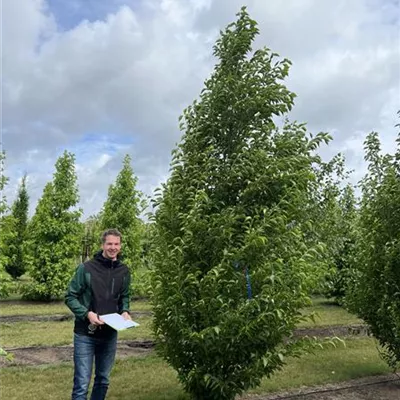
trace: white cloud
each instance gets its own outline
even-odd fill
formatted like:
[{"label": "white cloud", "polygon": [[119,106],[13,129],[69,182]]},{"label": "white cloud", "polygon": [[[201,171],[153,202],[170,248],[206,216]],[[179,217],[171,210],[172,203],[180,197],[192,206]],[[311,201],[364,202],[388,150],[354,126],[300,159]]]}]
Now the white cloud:
[{"label": "white cloud", "polygon": [[[233,21],[243,2],[238,0],[152,0],[138,3],[130,1],[113,0],[116,10],[96,20],[83,20],[66,30],[57,25],[57,10],[49,7],[45,0],[3,0],[3,122],[4,144],[8,158],[8,172],[12,180],[7,192],[12,199],[18,177],[25,171],[31,174],[29,185],[33,201],[37,200],[45,183],[51,176],[56,158],[65,148],[77,152],[82,205],[87,215],[97,212],[104,201],[108,186],[114,180],[126,152],[133,154],[133,166],[140,179],[140,187],[149,194],[159,182],[167,176],[170,152],[180,136],[176,122],[182,110],[196,98],[213,67],[212,46],[220,30]],[[287,85],[299,95],[291,117],[308,122],[311,131],[328,130],[334,133],[335,142],[324,152],[327,156],[342,150],[349,156],[349,165],[360,171],[362,167],[362,142],[366,131],[377,130],[382,133],[383,149],[390,150],[394,147],[396,112],[399,108],[400,88],[399,17],[393,18],[397,5],[394,1],[360,0],[332,2],[328,0],[297,0],[279,1],[245,0],[252,17],[259,22],[260,34],[253,47],[267,46],[294,62]],[[85,0],[75,0],[74,19],[84,10]],[[89,134],[96,138],[86,144],[85,138]]]}]

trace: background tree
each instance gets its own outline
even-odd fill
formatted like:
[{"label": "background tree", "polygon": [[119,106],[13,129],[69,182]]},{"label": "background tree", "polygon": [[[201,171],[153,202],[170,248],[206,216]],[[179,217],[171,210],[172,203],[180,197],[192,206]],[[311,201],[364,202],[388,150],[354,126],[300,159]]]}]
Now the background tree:
[{"label": "background tree", "polygon": [[150,221],[143,223],[142,246],[142,251],[141,256],[142,260],[142,264],[145,269],[152,269],[153,265],[153,257],[155,249],[156,244],[155,242],[156,228],[155,224]]},{"label": "background tree", "polygon": [[356,200],[352,184],[348,184],[340,190],[340,195],[338,200],[337,221],[336,225],[331,227],[336,237],[336,246],[330,248],[333,257],[334,267],[331,272],[327,281],[327,285],[325,293],[326,297],[333,297],[338,303],[342,303],[348,288],[349,281],[353,275],[352,270],[355,264],[356,240],[356,225],[358,216],[356,206]]},{"label": "background tree", "polygon": [[6,185],[8,180],[4,173],[4,165],[5,153],[0,151],[0,224],[1,222],[0,231],[0,271],[4,271],[7,262],[7,258],[5,255],[5,231],[6,233],[5,224],[5,213],[7,209],[7,205],[5,197],[3,194],[3,191]]},{"label": "background tree", "polygon": [[328,297],[332,297],[341,302],[345,292],[346,284],[351,261],[354,253],[354,226],[356,215],[354,189],[348,181],[350,173],[345,166],[345,159],[342,154],[337,154],[328,162],[319,162],[315,167],[316,180],[310,193],[309,207],[303,215],[308,219],[309,230],[308,235],[308,240],[311,245],[322,241],[326,247],[326,261],[329,266],[327,276],[323,277],[321,284],[317,291],[324,294]]},{"label": "background tree", "polygon": [[86,219],[84,223],[84,236],[82,246],[82,262],[92,257],[96,252],[100,250],[101,244],[101,235],[102,231],[101,222],[101,217],[102,213],[100,213],[93,215]]},{"label": "background tree", "polygon": [[140,268],[135,270],[132,282],[132,292],[135,298],[149,298],[151,291],[151,274],[154,264],[153,259],[156,243],[154,239],[155,235],[155,228],[154,223],[148,222],[142,222],[141,247],[141,256]]},{"label": "background tree", "polygon": [[283,365],[286,356],[297,353],[305,343],[293,341],[292,334],[301,317],[300,309],[309,302],[308,294],[318,280],[321,269],[323,246],[307,244],[304,211],[307,207],[315,175],[313,165],[320,160],[314,154],[320,143],[330,138],[322,133],[311,139],[304,125],[286,122],[282,130],[276,127],[272,118],[287,113],[292,107],[295,96],[280,82],[287,76],[290,64],[288,60],[279,61],[267,48],[251,53],[251,45],[258,32],[257,26],[243,7],[236,22],[229,25],[214,46],[214,54],[219,60],[210,79],[206,81],[199,100],[185,110],[181,122],[184,133],[181,143],[173,153],[170,178],[155,201],[156,210],[157,248],[154,259],[153,291],[154,327],[161,354],[175,368],[184,387],[196,399],[231,399],[251,387],[259,384],[264,375],[269,376]]},{"label": "background tree", "polygon": [[8,257],[8,261],[6,265],[6,270],[14,279],[19,277],[25,273],[25,244],[28,221],[29,201],[29,197],[26,186],[26,181],[27,177],[25,174],[18,191],[17,197],[12,207],[11,216],[12,214],[13,220],[12,229],[14,233],[12,240],[8,240],[6,244]]},{"label": "background tree", "polygon": [[394,370],[400,366],[400,162],[400,133],[397,142],[397,152],[393,155],[382,155],[378,133],[372,132],[365,141],[365,158],[368,163],[368,171],[361,183],[362,195],[356,245],[357,250],[356,269],[351,288],[348,292],[346,299],[349,308],[367,323],[373,335],[377,338],[383,349],[384,358]]},{"label": "background tree", "polygon": [[142,203],[141,193],[136,189],[137,179],[131,166],[131,159],[129,155],[126,155],[123,161],[123,166],[116,179],[115,183],[109,186],[108,197],[105,203],[101,214],[100,225],[102,230],[110,228],[116,228],[123,234],[123,246],[121,254],[133,273],[141,264],[141,243],[142,223],[139,216],[143,206]]},{"label": "background tree", "polygon": [[3,191],[9,179],[4,175],[4,168],[5,152],[0,152],[0,299],[8,296],[10,291],[10,287],[11,279],[8,273],[6,273],[5,268],[8,262],[8,258],[6,254],[6,242],[13,237],[13,233],[11,226],[11,217],[6,214],[8,208],[5,196],[3,196]]},{"label": "background tree", "polygon": [[66,151],[59,157],[55,165],[56,170],[53,176],[53,181],[46,184],[42,197],[39,201],[36,210],[29,227],[29,275],[33,279],[33,283],[24,287],[24,297],[32,299],[49,300],[60,297],[64,292],[76,265],[80,258],[81,242],[83,234],[82,225],[79,221],[82,211],[76,208],[79,200],[76,174],[75,169],[75,155]]}]

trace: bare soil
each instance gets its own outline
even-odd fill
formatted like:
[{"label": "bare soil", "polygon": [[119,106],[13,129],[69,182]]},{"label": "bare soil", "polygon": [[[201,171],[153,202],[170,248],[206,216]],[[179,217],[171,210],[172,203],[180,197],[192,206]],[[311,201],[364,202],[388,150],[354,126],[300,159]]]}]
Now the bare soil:
[{"label": "bare soil", "polygon": [[300,389],[277,393],[270,395],[248,395],[241,398],[241,400],[332,400],[400,400],[400,381],[399,376],[392,374],[390,375],[362,378],[336,384],[330,384],[326,385]]},{"label": "bare soil", "polygon": [[[0,360],[0,368],[15,366],[35,366],[49,364],[53,364],[73,361],[73,345],[68,345],[66,346],[46,346],[11,348],[6,350],[13,354],[13,361],[8,361],[1,357]],[[138,340],[136,341],[119,341],[117,349],[117,358],[136,357],[144,357],[154,348],[154,342],[150,340]]]},{"label": "bare soil", "polygon": [[299,328],[295,330],[294,335],[297,337],[302,337],[306,336],[315,337],[331,337],[336,336],[340,337],[347,336],[362,336],[369,335],[368,327],[363,324],[351,324],[349,325],[339,325],[327,326],[311,327]]}]

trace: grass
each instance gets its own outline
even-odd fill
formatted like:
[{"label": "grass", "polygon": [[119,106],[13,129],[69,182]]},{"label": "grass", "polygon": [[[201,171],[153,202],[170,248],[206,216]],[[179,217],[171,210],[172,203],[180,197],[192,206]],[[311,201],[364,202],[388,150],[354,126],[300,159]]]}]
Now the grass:
[{"label": "grass", "polygon": [[[187,399],[179,385],[174,370],[170,368],[157,356],[152,355],[143,359],[133,359],[117,360],[112,372],[110,389],[107,396],[107,400],[133,400],[174,400]],[[55,400],[69,400],[72,387],[73,368],[69,362],[58,366],[18,368],[14,367],[0,371],[2,394],[8,400],[40,399]]]},{"label": "grass", "polygon": [[[0,323],[0,346],[8,348],[12,347],[33,346],[49,345],[53,346],[62,345],[67,345],[72,343],[72,338],[73,320],[60,322],[56,321],[39,321],[4,323]],[[312,306],[304,310],[304,314],[316,313],[315,322],[309,321],[302,322],[298,327],[312,327],[358,323],[363,322],[350,314],[340,306],[334,305],[321,298],[315,298]],[[4,307],[7,302],[3,302],[0,312],[1,316],[22,315],[45,315],[66,314],[70,312],[64,304],[59,302],[53,303],[32,303],[30,302],[12,303]],[[124,340],[145,339],[150,339],[154,336],[151,331],[151,316],[143,316],[133,318],[142,325],[140,327],[125,331],[120,333],[120,339]],[[132,309],[136,311],[147,311],[151,310],[151,305],[145,301],[136,301],[132,303]]]},{"label": "grass", "polygon": [[[313,326],[343,325],[361,323],[363,322],[355,316],[347,312],[344,308],[329,302],[323,298],[315,298],[312,305],[304,310],[304,314],[308,315],[314,313],[316,314],[314,322],[310,320],[302,322],[299,327]],[[23,315],[44,315],[67,314],[71,312],[63,302],[44,303],[38,302],[14,302],[0,301],[0,316]],[[151,311],[151,305],[148,301],[140,300],[130,302],[132,311]]]},{"label": "grass", "polygon": [[[306,385],[308,386],[341,381],[366,376],[384,374],[390,371],[379,357],[374,340],[369,338],[347,339],[345,348],[342,344],[336,348],[327,347],[312,354],[306,355],[299,359],[288,359],[287,364],[282,371],[278,372],[270,379],[264,379],[260,387],[251,391],[251,393],[263,393],[294,388]],[[122,360],[118,360],[112,372],[111,383],[108,399],[113,400],[129,400],[133,398],[137,400],[188,400],[177,380],[176,373],[159,358],[154,354],[142,359],[130,358]],[[41,399],[58,400],[69,399],[72,385],[72,376],[73,372],[71,363],[66,363],[55,366],[37,367],[11,367],[0,371],[2,395],[9,400],[20,400],[36,398]]]},{"label": "grass", "polygon": [[[55,346],[71,344],[73,339],[73,320],[60,322],[56,321],[48,321],[50,322],[41,321],[6,323],[0,323],[0,347],[10,348],[17,347],[40,346]],[[142,316],[134,319],[141,325],[139,327],[120,332],[119,336],[120,340],[148,339],[152,337],[151,326],[151,316]]]},{"label": "grass", "polygon": [[313,302],[312,306],[306,308],[303,312],[306,315],[315,314],[314,322],[311,320],[304,321],[298,325],[301,327],[307,327],[326,326],[341,325],[358,324],[364,322],[358,318],[354,315],[347,312],[344,308],[340,306],[330,302],[326,299],[321,297],[313,298]]},{"label": "grass", "polygon": [[379,375],[391,372],[389,368],[386,364],[380,357],[375,340],[371,338],[353,338],[345,340],[345,346],[339,343],[336,348],[328,345],[312,354],[307,354],[298,359],[291,359],[283,370],[276,373],[273,379],[264,379],[259,388],[253,390],[253,393],[261,393],[272,392],[304,386],[310,386],[345,381],[367,376]]},{"label": "grass", "polygon": [[[53,302],[49,303],[37,302],[25,302],[21,301],[15,302],[4,301],[0,301],[0,316],[23,315],[44,315],[65,314],[72,313],[63,302]],[[131,301],[131,309],[134,311],[151,311],[151,306],[149,302],[141,300],[139,301]]]},{"label": "grass", "polygon": [[[339,343],[336,349],[328,345],[323,349],[316,350],[315,354],[308,354],[298,359],[288,359],[287,364],[282,371],[278,371],[271,379],[264,379],[259,387],[250,392],[258,394],[294,388],[337,382],[365,376],[384,374],[390,372],[387,366],[380,358],[374,340],[366,337],[346,339],[346,347]],[[130,358],[117,361],[112,374],[112,384],[107,399],[118,400],[127,400],[133,398],[140,400],[188,400],[188,396],[183,391],[177,379],[176,372],[154,353],[144,358]],[[72,383],[73,368],[71,362],[56,365],[36,367],[13,367],[0,370],[1,388],[1,396],[10,400],[19,399],[43,398],[56,400],[69,399]],[[5,348],[46,345],[53,346],[72,344],[73,320],[68,321],[46,321],[0,323],[0,346]],[[304,310],[305,314],[318,313],[315,322],[302,323],[302,326],[323,326],[356,323],[360,321],[340,307],[332,304],[321,298],[315,298],[312,305]],[[1,302],[0,315],[22,315],[26,314],[39,315],[66,314],[69,310],[61,303],[13,303]],[[143,316],[135,318],[142,326],[122,332],[118,335],[120,340],[148,339],[152,337],[151,326],[151,316]],[[150,304],[144,301],[132,302],[132,310],[147,311],[151,309]]]}]

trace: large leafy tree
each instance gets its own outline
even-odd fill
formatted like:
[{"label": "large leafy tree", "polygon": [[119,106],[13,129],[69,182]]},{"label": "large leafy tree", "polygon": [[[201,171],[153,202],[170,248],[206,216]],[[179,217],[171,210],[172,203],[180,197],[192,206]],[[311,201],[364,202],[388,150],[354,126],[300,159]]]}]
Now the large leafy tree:
[{"label": "large leafy tree", "polygon": [[25,273],[25,248],[26,234],[28,221],[29,201],[29,197],[26,186],[26,182],[27,176],[22,177],[22,181],[18,191],[17,197],[13,205],[11,214],[13,218],[13,224],[12,228],[14,233],[12,240],[7,240],[7,252],[9,260],[6,266],[6,270],[13,278],[17,278]]},{"label": "large leafy tree", "polygon": [[25,297],[33,299],[48,300],[60,297],[65,289],[80,255],[82,235],[82,226],[79,220],[82,211],[77,208],[79,198],[75,168],[75,155],[66,151],[58,159],[55,166],[56,171],[53,176],[53,181],[46,184],[42,197],[39,201],[35,213],[29,226],[29,274],[34,282],[23,289]]},{"label": "large leafy tree", "polygon": [[400,366],[400,133],[397,142],[397,151],[393,154],[382,155],[379,137],[376,132],[369,134],[365,142],[366,160],[368,164],[368,171],[361,183],[362,191],[362,198],[358,225],[356,269],[353,284],[346,297],[347,303],[352,311],[358,314],[369,326],[372,333],[383,347],[383,354],[389,365],[395,369]]},{"label": "large leafy tree", "polygon": [[141,243],[142,223],[139,217],[142,207],[142,194],[136,189],[137,182],[137,178],[134,174],[131,164],[131,157],[127,154],[123,161],[123,166],[118,175],[114,184],[110,185],[108,192],[108,197],[104,205],[100,218],[100,225],[101,229],[116,228],[122,233],[123,241],[122,256],[132,272],[136,270],[141,262]]},{"label": "large leafy tree", "polygon": [[257,25],[243,7],[236,22],[228,26],[214,46],[214,54],[219,61],[201,93],[200,98],[185,110],[180,124],[184,133],[181,143],[173,152],[170,178],[155,201],[156,213],[157,248],[153,260],[155,267],[153,286],[154,328],[161,353],[176,370],[185,389],[196,399],[231,399],[250,387],[258,385],[264,375],[269,376],[284,364],[285,357],[298,351],[304,343],[293,341],[292,334],[301,317],[300,309],[309,301],[308,293],[315,283],[321,264],[322,246],[309,245],[306,240],[307,220],[303,214],[310,197],[311,183],[315,178],[313,163],[320,161],[315,152],[321,141],[329,141],[328,136],[320,134],[311,139],[304,125],[286,122],[282,129],[277,129],[273,118],[286,113],[292,108],[295,96],[281,83],[288,73],[290,61],[277,59],[277,55],[264,48],[251,53],[251,45],[258,32]]}]

